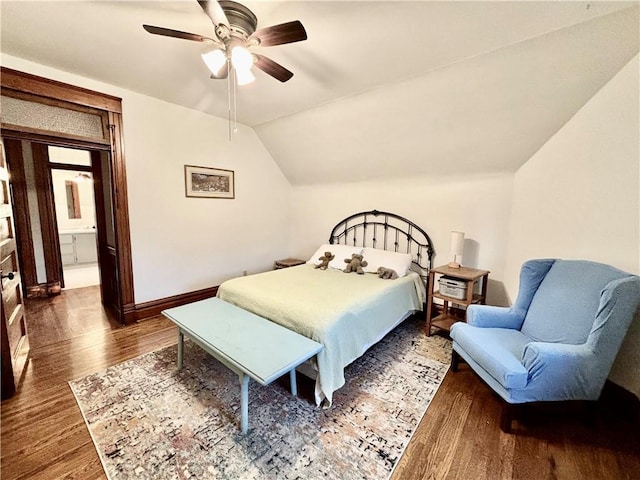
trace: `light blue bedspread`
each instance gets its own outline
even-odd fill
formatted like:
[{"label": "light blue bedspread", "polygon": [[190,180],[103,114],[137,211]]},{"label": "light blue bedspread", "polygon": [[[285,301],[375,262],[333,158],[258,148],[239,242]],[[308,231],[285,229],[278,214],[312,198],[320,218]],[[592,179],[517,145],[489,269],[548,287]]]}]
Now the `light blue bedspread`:
[{"label": "light blue bedspread", "polygon": [[325,346],[317,358],[318,376],[316,380],[315,396],[318,406],[325,399],[331,404],[333,392],[345,384],[344,368],[378,341],[413,311],[422,310],[423,298],[420,277],[413,272],[404,277],[393,280],[383,280],[372,274],[360,275],[333,269],[319,270],[309,263],[304,265],[236,278],[225,282],[219,287],[217,297],[277,323],[321,343]]}]

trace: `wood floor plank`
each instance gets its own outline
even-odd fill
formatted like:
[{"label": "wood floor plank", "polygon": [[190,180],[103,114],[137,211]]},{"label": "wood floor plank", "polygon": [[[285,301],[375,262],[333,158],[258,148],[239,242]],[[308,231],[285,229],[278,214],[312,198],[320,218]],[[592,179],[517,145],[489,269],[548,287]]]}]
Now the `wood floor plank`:
[{"label": "wood floor plank", "polygon": [[[448,372],[393,473],[392,480],[438,479],[489,480],[502,479],[529,480],[552,479],[584,480],[619,479],[640,480],[640,428],[629,420],[623,408],[603,404],[588,423],[584,417],[571,411],[528,413],[514,423],[514,434],[504,434],[499,427],[502,402],[468,367],[462,366],[458,372]],[[100,461],[68,382],[138,356],[177,343],[177,330],[171,322],[160,316],[125,327],[113,324],[99,306],[99,292],[70,290],[57,297],[53,305],[39,304],[30,311],[27,303],[27,321],[38,324],[29,334],[44,337],[35,339],[17,395],[1,404],[1,424],[0,475],[3,480],[28,479],[50,480],[58,478],[81,479],[106,479]],[[305,384],[302,378],[298,388]]]},{"label": "wood floor plank", "polygon": [[465,396],[458,393],[452,398],[450,413],[445,418],[440,428],[437,433],[432,451],[428,458],[423,461],[424,468],[424,472],[419,478],[431,480],[444,478],[448,476],[454,464],[458,463],[457,452],[457,446],[460,442],[469,413],[472,402]]}]

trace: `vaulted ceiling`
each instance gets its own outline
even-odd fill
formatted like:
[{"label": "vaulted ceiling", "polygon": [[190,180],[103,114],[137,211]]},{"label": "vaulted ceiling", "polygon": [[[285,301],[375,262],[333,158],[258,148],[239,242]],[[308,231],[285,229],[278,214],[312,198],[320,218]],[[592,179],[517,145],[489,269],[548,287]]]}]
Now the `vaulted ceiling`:
[{"label": "vaulted ceiling", "polygon": [[[548,2],[316,1],[244,2],[257,16],[259,28],[298,19],[306,26],[308,41],[255,49],[294,71],[294,78],[283,84],[258,71],[254,83],[237,89],[237,120],[252,127],[293,185],[421,175],[514,172],[610,79],[639,52],[638,2]],[[213,37],[213,24],[194,0],[147,2],[130,1],[64,2],[1,1],[2,52],[226,118],[228,109],[226,81],[212,80],[199,55],[212,48],[199,43],[150,35],[141,28],[146,23]]]}]

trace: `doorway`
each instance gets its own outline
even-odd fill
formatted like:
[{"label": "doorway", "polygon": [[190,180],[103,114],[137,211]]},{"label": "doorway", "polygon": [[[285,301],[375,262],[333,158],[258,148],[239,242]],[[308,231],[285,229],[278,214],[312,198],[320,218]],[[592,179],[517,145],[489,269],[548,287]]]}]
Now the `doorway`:
[{"label": "doorway", "polygon": [[[95,209],[95,236],[99,269],[101,303],[112,310],[119,322],[124,324],[135,322],[135,311],[125,163],[124,155],[121,99],[105,94],[6,68],[0,66],[2,135],[10,170],[16,225],[23,280],[29,280],[34,287],[27,295],[51,296],[63,290],[64,278],[59,233],[56,219],[55,200],[49,163],[49,149],[53,147],[88,152],[90,156],[90,167],[73,168],[93,178]],[[21,167],[20,157],[30,159],[34,168],[30,173]],[[33,175],[35,188],[27,189],[25,175]]]},{"label": "doorway", "polygon": [[[29,274],[44,296],[56,295],[61,292],[64,283],[60,245],[49,162],[49,146],[89,151],[91,161],[90,170],[94,183],[97,252],[100,276],[100,303],[111,311],[116,322],[122,324],[135,322],[135,312],[126,174],[123,142],[122,101],[116,97],[0,66],[0,146],[4,145],[2,161],[7,160],[10,175],[4,177],[5,201],[1,210],[5,218],[15,219],[15,231],[13,226],[1,229],[7,246],[17,250],[17,258],[9,285],[14,293],[9,299],[22,299],[25,292],[23,281]],[[28,328],[13,330],[17,319],[25,323],[24,309],[19,307],[20,317],[7,315],[8,309],[2,308],[0,327],[2,339],[2,399],[15,393],[29,356]],[[26,174],[31,175],[35,188],[27,189]],[[25,168],[25,158],[29,159],[33,168],[27,172]],[[11,342],[9,337],[15,333],[20,342]],[[6,300],[0,294],[0,305]],[[40,248],[42,255],[38,255],[35,248]]]},{"label": "doorway", "polygon": [[4,139],[12,189],[16,236],[24,294],[26,298],[45,298],[55,295],[81,281],[86,282],[87,277],[94,277],[93,285],[100,285],[101,303],[118,318],[120,313],[117,271],[112,256],[116,251],[111,188],[111,170],[108,153],[100,151],[57,146],[28,140]]},{"label": "doorway", "polygon": [[100,285],[100,272],[98,258],[94,181],[91,171],[91,158],[90,151],[60,147],[48,146],[48,153],[55,209],[57,231],[59,240],[62,271],[61,276],[61,289],[66,290]]}]

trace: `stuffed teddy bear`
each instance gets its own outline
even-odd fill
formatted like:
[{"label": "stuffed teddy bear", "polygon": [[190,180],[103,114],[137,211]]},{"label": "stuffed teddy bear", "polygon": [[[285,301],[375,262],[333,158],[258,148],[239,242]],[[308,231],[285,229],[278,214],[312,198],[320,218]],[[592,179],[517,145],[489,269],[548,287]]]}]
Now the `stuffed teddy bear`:
[{"label": "stuffed teddy bear", "polygon": [[355,272],[358,274],[364,274],[364,271],[362,267],[366,267],[369,263],[365,260],[363,260],[363,255],[359,254],[352,254],[352,258],[343,260],[348,264],[343,271],[346,273]]},{"label": "stuffed teddy bear", "polygon": [[315,265],[316,270],[317,269],[326,270],[331,260],[335,259],[335,255],[331,253],[333,252],[327,251],[326,253],[325,251],[323,256],[319,257],[320,262],[322,263]]},{"label": "stuffed teddy bear", "polygon": [[377,270],[377,273],[379,277],[379,278],[386,279],[397,279],[398,277],[397,272],[396,274],[395,270],[380,266]]}]

